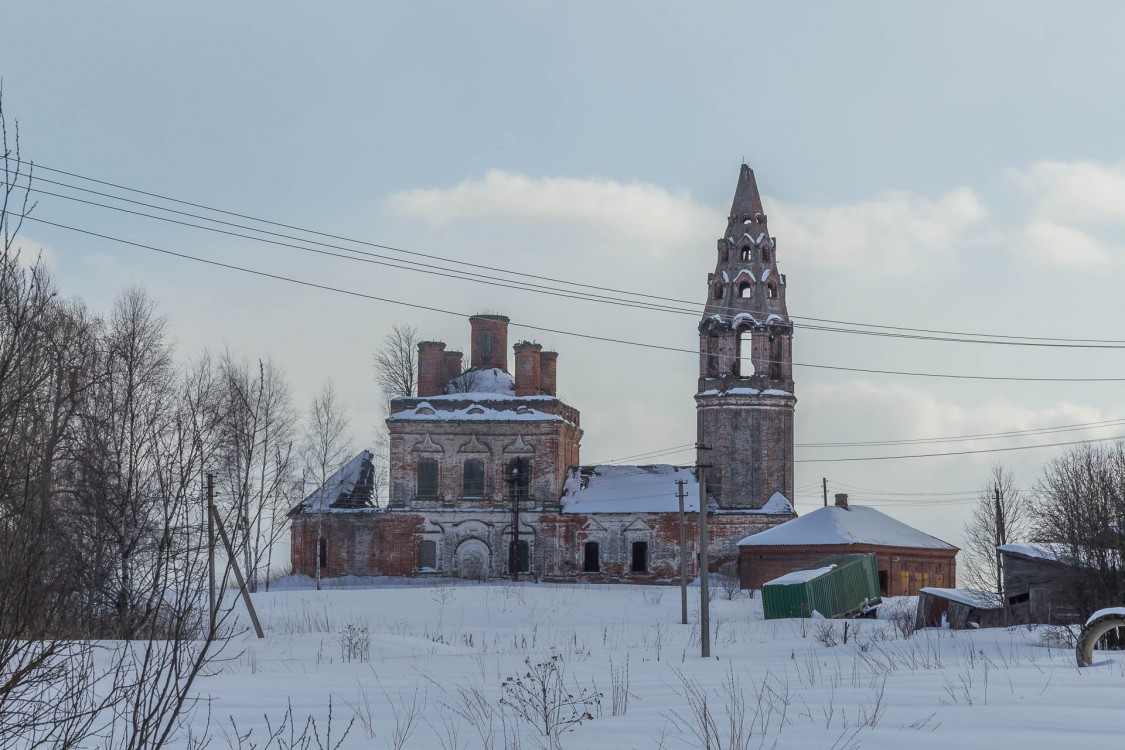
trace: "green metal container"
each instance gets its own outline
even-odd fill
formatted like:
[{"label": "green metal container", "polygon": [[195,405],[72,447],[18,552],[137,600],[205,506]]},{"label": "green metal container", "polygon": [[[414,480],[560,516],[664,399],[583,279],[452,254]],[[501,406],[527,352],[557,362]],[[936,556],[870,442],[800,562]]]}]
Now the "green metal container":
[{"label": "green metal container", "polygon": [[826,618],[843,618],[861,614],[881,603],[875,553],[832,556],[764,584],[762,588],[762,602],[765,619],[792,618],[809,618],[814,610]]}]

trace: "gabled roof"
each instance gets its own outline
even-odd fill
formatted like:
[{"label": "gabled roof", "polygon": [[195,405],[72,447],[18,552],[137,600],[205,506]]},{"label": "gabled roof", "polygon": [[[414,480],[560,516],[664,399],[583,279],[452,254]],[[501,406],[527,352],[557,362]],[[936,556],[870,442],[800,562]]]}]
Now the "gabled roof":
[{"label": "gabled roof", "polygon": [[290,512],[291,516],[304,512],[315,512],[323,510],[368,508],[373,506],[374,484],[374,455],[369,451],[363,450],[327,479],[324,484],[308,496]]},{"label": "gabled roof", "polygon": [[869,507],[851,505],[849,509],[836,506],[823,507],[770,529],[747,537],[738,542],[739,546],[836,545],[865,544],[878,546],[954,550],[958,548]]}]

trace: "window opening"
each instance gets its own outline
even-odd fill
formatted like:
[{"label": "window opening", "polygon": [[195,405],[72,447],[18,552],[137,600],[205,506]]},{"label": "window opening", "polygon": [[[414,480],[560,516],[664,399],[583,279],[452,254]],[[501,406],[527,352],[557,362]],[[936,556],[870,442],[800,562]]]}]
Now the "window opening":
[{"label": "window opening", "polygon": [[482,358],[486,359],[491,358],[492,352],[492,332],[489,330],[482,330],[480,341]]},{"label": "window opening", "polygon": [[528,500],[531,476],[530,464],[527,459],[515,458],[509,463],[507,480],[508,484],[508,494],[510,502],[516,500],[522,502]]},{"label": "window opening", "polygon": [[761,252],[763,262],[769,263],[771,259],[770,256],[770,251],[768,247],[763,246]]},{"label": "window opening", "polygon": [[723,295],[723,289],[722,285],[716,285],[713,290],[713,299],[717,300],[722,299]]},{"label": "window opening", "polygon": [[738,348],[735,366],[735,374],[745,378],[755,374],[755,369],[752,357],[752,345],[753,337],[752,332],[747,330],[739,333],[738,338]]},{"label": "window opening", "polygon": [[634,573],[642,573],[647,572],[648,568],[647,560],[648,546],[647,542],[643,541],[637,541],[632,543],[632,560],[631,571]]},{"label": "window opening", "polygon": [[482,498],[484,495],[484,468],[483,461],[479,459],[469,459],[464,462],[463,471],[463,496],[469,498]]},{"label": "window opening", "polygon": [[767,298],[772,299],[777,299],[777,286],[771,283],[767,287]]},{"label": "window opening", "polygon": [[751,253],[751,249],[748,245],[744,247],[742,247],[740,253],[741,260],[746,261],[750,261],[752,258]]},{"label": "window opening", "polygon": [[327,568],[327,538],[320,538],[318,541],[318,547],[319,567],[322,572]]},{"label": "window opening", "polygon": [[420,570],[437,570],[437,543],[433,540],[421,540],[419,543],[419,560],[418,564]]},{"label": "window opening", "polygon": [[744,281],[739,288],[739,298],[750,298],[752,293],[752,288],[750,284]]},{"label": "window opening", "polygon": [[591,573],[592,572],[600,572],[600,563],[599,546],[598,542],[589,541],[584,544],[584,555],[583,572]]},{"label": "window opening", "polygon": [[418,463],[417,474],[417,496],[430,498],[438,495],[438,464],[436,460],[432,459],[423,459]]},{"label": "window opening", "polygon": [[517,542],[513,541],[509,543],[509,570],[511,570],[512,563],[515,562],[519,573],[526,573],[530,572],[530,565],[529,544],[527,540],[522,539]]}]

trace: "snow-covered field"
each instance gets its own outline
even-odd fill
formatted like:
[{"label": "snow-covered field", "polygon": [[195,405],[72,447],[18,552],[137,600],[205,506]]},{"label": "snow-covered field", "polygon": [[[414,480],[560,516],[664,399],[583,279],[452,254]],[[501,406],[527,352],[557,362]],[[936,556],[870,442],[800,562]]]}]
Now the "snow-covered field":
[{"label": "snow-covered field", "polygon": [[[681,625],[679,589],[667,587],[440,582],[432,585],[392,586],[350,581],[352,587],[313,591],[290,579],[286,590],[254,595],[267,637],[259,642],[250,632],[237,635],[211,673],[197,684],[204,699],[192,720],[201,727],[210,711],[213,748],[264,746],[291,706],[296,735],[317,733],[325,750],[330,749],[355,717],[342,748],[549,748],[541,729],[517,715],[543,705],[541,680],[525,677],[536,664],[547,681],[563,673],[567,695],[593,715],[560,736],[564,748],[950,748],[1113,748],[1125,741],[1125,653],[1097,652],[1095,667],[1077,670],[1073,649],[1041,645],[1042,632],[1024,627],[974,631],[927,630],[904,638],[890,620],[848,621],[848,643],[843,643],[843,621],[763,620],[759,599],[727,600],[717,591],[711,605],[712,658],[700,659],[697,625]],[[690,620],[698,621],[698,589],[690,591]],[[289,728],[269,746],[283,748],[293,739]],[[557,701],[550,692],[543,707],[550,713]],[[330,701],[332,740],[327,743]],[[912,598],[891,603],[912,607]],[[563,707],[559,720],[573,715]]]}]

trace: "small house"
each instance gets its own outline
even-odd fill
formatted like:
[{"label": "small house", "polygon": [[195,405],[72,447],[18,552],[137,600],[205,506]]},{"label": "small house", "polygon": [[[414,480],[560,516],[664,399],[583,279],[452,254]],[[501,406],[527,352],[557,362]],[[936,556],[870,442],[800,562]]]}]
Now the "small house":
[{"label": "small house", "polygon": [[1001,555],[1005,593],[1013,621],[1052,624],[1072,624],[1082,622],[1078,593],[1075,589],[1076,570],[1070,559],[1068,548],[1064,545],[1051,543],[1002,544],[997,549]]},{"label": "small house", "polygon": [[739,541],[739,573],[742,589],[760,589],[766,582],[832,555],[870,553],[876,554],[879,589],[882,596],[913,596],[926,586],[955,587],[955,559],[958,548],[869,507],[849,506],[846,494],[836,494],[836,505],[821,508],[767,530],[747,536]]}]

